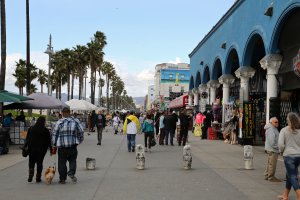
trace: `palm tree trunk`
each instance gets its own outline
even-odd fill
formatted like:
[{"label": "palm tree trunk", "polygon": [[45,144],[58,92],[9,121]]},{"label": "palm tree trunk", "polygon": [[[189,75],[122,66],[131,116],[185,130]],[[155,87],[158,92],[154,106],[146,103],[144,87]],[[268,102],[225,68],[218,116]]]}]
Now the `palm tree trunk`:
[{"label": "palm tree trunk", "polygon": [[26,86],[26,91],[27,95],[29,95],[31,90],[30,89],[31,85],[30,70],[30,29],[29,12],[29,0],[26,0],[26,37],[26,56],[26,79],[27,77]]},{"label": "palm tree trunk", "polygon": [[74,85],[74,72],[72,72],[72,78],[71,91],[71,99],[73,99]]},{"label": "palm tree trunk", "polygon": [[67,80],[68,78],[67,83],[67,99],[69,102],[70,98],[70,75],[67,75]]},{"label": "palm tree trunk", "polygon": [[109,114],[109,104],[110,106],[109,101],[109,79],[107,75],[107,92],[106,90],[107,96],[106,94],[107,98],[107,110]]},{"label": "palm tree trunk", "polygon": [[92,69],[92,65],[91,68],[91,75],[90,79],[91,93],[91,103],[94,104],[94,99],[95,101],[94,96],[94,89],[93,91],[94,87],[93,85],[94,83],[94,73]]},{"label": "palm tree trunk", "polygon": [[43,93],[43,84],[41,84],[41,93]]}]

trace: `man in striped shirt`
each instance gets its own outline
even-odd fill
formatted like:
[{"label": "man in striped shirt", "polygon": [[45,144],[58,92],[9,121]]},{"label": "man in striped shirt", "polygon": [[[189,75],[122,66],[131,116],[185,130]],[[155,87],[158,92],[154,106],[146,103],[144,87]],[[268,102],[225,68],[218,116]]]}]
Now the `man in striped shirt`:
[{"label": "man in striped shirt", "polygon": [[[70,115],[70,108],[63,108],[62,115],[63,113],[63,118],[58,121],[55,126],[52,132],[52,141],[53,147],[58,148],[58,165],[59,179],[60,179],[59,183],[64,184],[67,177],[67,175],[71,178],[72,182],[77,183],[77,178],[75,177],[76,169],[76,161],[78,153],[77,149],[77,145],[81,143],[84,139],[84,131],[81,125],[79,120],[71,116]],[[67,171],[67,165],[66,167],[67,160],[69,163],[69,171]]]}]

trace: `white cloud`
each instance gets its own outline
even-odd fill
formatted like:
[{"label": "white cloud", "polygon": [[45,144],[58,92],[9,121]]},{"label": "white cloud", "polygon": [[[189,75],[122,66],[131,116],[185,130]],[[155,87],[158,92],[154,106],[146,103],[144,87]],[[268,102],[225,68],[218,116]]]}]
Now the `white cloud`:
[{"label": "white cloud", "polygon": [[168,61],[168,63],[177,64],[178,63],[182,63],[181,58],[180,57],[176,57],[175,60],[176,61]]}]

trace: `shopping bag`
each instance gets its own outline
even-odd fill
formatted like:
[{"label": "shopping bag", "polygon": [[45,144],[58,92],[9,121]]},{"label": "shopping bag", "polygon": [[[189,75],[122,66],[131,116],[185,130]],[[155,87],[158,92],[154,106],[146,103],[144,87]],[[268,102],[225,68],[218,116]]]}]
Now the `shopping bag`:
[{"label": "shopping bag", "polygon": [[201,127],[200,125],[196,125],[194,131],[194,135],[197,137],[201,137],[202,136],[202,132]]}]

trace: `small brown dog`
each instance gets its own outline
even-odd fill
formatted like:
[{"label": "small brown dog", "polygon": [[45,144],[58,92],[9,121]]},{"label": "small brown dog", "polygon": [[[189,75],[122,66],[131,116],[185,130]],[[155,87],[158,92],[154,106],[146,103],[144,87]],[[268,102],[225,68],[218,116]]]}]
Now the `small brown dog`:
[{"label": "small brown dog", "polygon": [[53,166],[50,166],[46,169],[45,174],[45,178],[46,184],[51,184],[55,174],[56,170],[57,169]]}]

